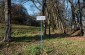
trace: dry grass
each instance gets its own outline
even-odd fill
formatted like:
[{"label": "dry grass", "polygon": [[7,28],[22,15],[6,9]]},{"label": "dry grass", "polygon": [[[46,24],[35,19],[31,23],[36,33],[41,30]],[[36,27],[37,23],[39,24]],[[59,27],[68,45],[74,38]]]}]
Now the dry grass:
[{"label": "dry grass", "polygon": [[[25,26],[21,25],[13,25],[12,28],[13,28],[12,30],[12,34],[14,41],[9,43],[0,43],[0,55],[85,55],[85,38],[83,37],[78,36],[80,37],[71,37],[68,35],[58,33],[54,33],[56,34],[51,36],[52,37],[47,36],[43,36],[43,47],[41,51],[40,46],[40,35],[39,37],[40,28],[38,27]],[[1,34],[4,30],[4,25],[2,25],[0,24],[1,25],[0,28],[0,36],[2,36]]]}]

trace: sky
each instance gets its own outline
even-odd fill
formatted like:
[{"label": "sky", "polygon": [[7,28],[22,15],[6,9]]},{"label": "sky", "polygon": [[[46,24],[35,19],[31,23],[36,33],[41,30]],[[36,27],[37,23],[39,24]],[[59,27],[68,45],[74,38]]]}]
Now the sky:
[{"label": "sky", "polygon": [[[27,2],[23,4],[25,8],[26,8],[28,13],[31,15],[35,14],[40,12],[33,4],[31,1],[29,2]],[[39,4],[36,5],[39,6]]]},{"label": "sky", "polygon": [[[21,4],[26,8],[29,15],[35,15],[41,12],[34,6],[32,1],[24,2],[26,3],[21,3],[17,0],[11,0],[14,2],[12,3]],[[37,7],[38,5],[40,9],[41,8],[39,3],[36,3]]]},{"label": "sky", "polygon": [[[29,2],[25,2],[23,5],[27,10],[28,14],[31,15],[36,15],[37,13],[41,13],[40,12],[34,5],[32,1],[27,1]],[[69,2],[67,3],[68,0],[66,0],[65,5],[67,6],[65,6],[67,9],[67,14],[70,12],[71,12],[71,6]],[[17,1],[21,1],[19,0],[14,0],[14,3],[22,4],[21,3]],[[74,5],[76,3],[77,3],[78,0],[73,0]],[[38,8],[42,8],[41,7],[39,4],[40,3],[35,4],[40,7]],[[79,0],[82,2],[83,2],[83,0]],[[69,16],[69,15],[66,16],[70,17]],[[69,8],[67,8],[67,7],[68,7]]]},{"label": "sky", "polygon": [[[66,10],[66,16],[67,18],[71,18],[72,14],[71,13],[71,5],[68,0],[65,0],[65,4]],[[76,4],[78,1],[79,0],[72,0],[73,4]],[[83,3],[83,0],[80,0],[81,3]]]}]

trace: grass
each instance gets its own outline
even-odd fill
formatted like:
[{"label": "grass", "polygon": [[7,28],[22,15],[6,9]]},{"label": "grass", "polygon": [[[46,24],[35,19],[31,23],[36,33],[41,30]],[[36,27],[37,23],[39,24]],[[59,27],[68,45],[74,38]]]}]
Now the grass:
[{"label": "grass", "polygon": [[[12,28],[12,36],[14,40],[13,42],[7,43],[0,43],[0,55],[85,55],[85,40],[82,41],[82,39],[80,40],[79,38],[83,38],[81,37],[80,36],[77,40],[77,36],[76,39],[72,39],[75,37],[69,38],[71,37],[67,37],[62,34],[57,34],[53,36],[49,37],[50,36],[43,36],[43,46],[41,50],[40,45],[40,38],[39,34],[40,28],[38,27],[27,26],[19,25],[13,25]],[[0,28],[0,36],[3,37],[4,35],[5,30],[4,25],[2,25],[0,24],[1,25]],[[68,34],[67,36],[69,36]]]}]

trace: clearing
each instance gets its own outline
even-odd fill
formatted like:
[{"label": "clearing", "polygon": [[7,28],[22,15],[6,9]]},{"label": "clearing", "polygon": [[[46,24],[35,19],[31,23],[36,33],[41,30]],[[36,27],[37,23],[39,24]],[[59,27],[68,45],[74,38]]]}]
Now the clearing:
[{"label": "clearing", "polygon": [[[41,52],[40,47],[40,38],[39,34],[40,28],[38,27],[27,26],[21,25],[12,25],[12,36],[14,40],[13,42],[7,43],[0,43],[0,55],[85,55],[85,37],[80,36],[72,37],[66,36],[66,38],[64,34],[57,34],[50,37],[48,36],[43,36],[43,48]],[[3,38],[5,30],[4,32],[5,29],[3,24],[2,26],[0,23],[0,33],[1,39]]]}]

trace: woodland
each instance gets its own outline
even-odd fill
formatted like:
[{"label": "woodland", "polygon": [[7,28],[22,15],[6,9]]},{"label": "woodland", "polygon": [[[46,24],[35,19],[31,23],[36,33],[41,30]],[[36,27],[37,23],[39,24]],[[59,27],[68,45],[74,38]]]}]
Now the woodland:
[{"label": "woodland", "polygon": [[[85,0],[0,0],[0,55],[32,55],[53,55],[51,54],[58,55],[84,55],[85,53],[85,21]],[[46,18],[47,19],[42,22],[43,26],[42,27],[43,35],[43,50],[41,50],[39,46],[40,36],[40,21],[37,21],[36,18],[38,16],[45,16]],[[24,6],[27,6],[23,4],[28,3],[29,6],[31,2],[33,4],[29,7],[31,8],[33,8],[29,10],[34,12],[32,15],[30,15],[28,9]],[[80,46],[81,47],[76,47],[76,46]],[[38,10],[34,10],[34,9],[36,9]],[[37,12],[35,13],[34,11],[35,11]],[[54,44],[53,45],[53,46],[50,45]],[[18,52],[17,50],[18,48]],[[7,51],[8,50],[10,51]],[[64,50],[66,51],[63,51]]]}]

